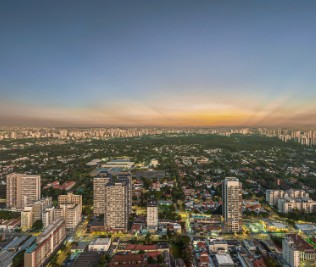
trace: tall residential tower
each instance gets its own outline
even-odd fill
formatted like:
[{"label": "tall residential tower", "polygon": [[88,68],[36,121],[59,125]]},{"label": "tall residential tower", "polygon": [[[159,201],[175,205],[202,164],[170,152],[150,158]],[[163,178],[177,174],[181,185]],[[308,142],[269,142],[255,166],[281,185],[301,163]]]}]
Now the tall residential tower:
[{"label": "tall residential tower", "polygon": [[105,187],[105,211],[104,220],[106,229],[112,231],[118,231],[127,232],[128,226],[128,220],[130,213],[129,192],[128,194],[129,186],[129,181],[121,181],[119,182],[112,182],[108,183]]},{"label": "tall residential tower", "polygon": [[223,183],[223,206],[224,228],[224,232],[233,233],[238,233],[242,231],[242,185],[237,178],[233,177],[226,177]]},{"label": "tall residential tower", "polygon": [[153,233],[157,231],[158,229],[158,209],[157,202],[153,201],[152,201],[148,203],[147,208],[147,228],[149,232],[153,232]]},{"label": "tall residential tower", "polygon": [[96,215],[96,216],[104,214],[105,206],[105,185],[111,180],[111,176],[107,173],[103,173],[97,177],[93,178],[93,205],[94,215]]}]

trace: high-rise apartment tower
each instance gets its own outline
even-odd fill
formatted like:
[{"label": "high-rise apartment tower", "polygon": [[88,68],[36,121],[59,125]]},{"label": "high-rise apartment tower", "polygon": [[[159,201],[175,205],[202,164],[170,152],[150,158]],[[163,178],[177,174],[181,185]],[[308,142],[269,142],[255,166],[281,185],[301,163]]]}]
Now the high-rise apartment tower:
[{"label": "high-rise apartment tower", "polygon": [[224,228],[224,232],[237,233],[242,232],[242,185],[237,178],[233,177],[227,177],[223,182],[223,206]]}]

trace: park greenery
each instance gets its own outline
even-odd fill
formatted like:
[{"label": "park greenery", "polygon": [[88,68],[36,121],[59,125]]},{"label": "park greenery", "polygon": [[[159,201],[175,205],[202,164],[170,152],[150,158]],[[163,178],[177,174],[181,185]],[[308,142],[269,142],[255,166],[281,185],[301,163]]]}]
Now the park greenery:
[{"label": "park greenery", "polygon": [[0,219],[11,219],[18,218],[20,217],[20,213],[18,212],[9,211],[5,210],[0,210]]},{"label": "park greenery", "polygon": [[42,230],[43,226],[43,224],[42,220],[36,220],[33,224],[31,230],[33,232],[37,232],[41,230]]},{"label": "park greenery", "polygon": [[15,267],[23,267],[24,265],[24,256],[25,250],[22,250],[18,252],[14,257],[12,261],[12,265],[10,266]]}]

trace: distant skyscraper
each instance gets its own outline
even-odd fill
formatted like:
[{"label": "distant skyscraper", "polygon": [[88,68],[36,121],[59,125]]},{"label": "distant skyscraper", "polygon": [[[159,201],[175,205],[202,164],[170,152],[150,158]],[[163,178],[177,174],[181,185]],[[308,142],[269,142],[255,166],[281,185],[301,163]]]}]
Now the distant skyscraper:
[{"label": "distant skyscraper", "polygon": [[41,195],[41,177],[38,175],[27,175],[14,173],[7,175],[6,192],[7,204],[7,208],[23,209],[26,206],[33,204],[40,199]]},{"label": "distant skyscraper", "polygon": [[152,201],[153,202],[148,203],[147,208],[147,229],[151,232],[156,232],[158,228],[158,207],[156,202]]},{"label": "distant skyscraper", "polygon": [[129,185],[128,181],[122,181],[120,182],[112,182],[108,183],[105,187],[105,216],[104,214],[105,227],[107,230],[114,231],[120,231],[127,232],[128,226],[128,220],[130,213],[130,208],[128,189],[129,191]]},{"label": "distant skyscraper", "polygon": [[242,185],[237,178],[233,177],[227,177],[223,182],[223,206],[224,228],[224,232],[238,233],[242,231]]}]

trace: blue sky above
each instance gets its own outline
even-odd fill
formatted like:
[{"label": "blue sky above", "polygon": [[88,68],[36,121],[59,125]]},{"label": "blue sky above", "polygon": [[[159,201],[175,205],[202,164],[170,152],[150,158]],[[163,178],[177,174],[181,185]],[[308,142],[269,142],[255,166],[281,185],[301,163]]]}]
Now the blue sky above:
[{"label": "blue sky above", "polygon": [[0,6],[0,30],[1,34],[0,51],[0,125],[13,124],[29,125],[36,124],[69,125],[155,125],[218,126],[225,125],[276,126],[315,125],[316,75],[315,29],[316,23],[316,1],[126,1],[1,1]]}]

